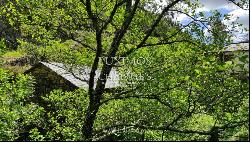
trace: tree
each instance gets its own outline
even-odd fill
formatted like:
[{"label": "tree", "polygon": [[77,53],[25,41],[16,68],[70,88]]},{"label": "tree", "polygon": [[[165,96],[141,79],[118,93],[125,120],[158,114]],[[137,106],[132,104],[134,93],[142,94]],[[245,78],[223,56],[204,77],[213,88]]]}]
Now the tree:
[{"label": "tree", "polygon": [[[133,125],[127,124],[123,126],[131,126],[143,129],[164,130],[185,133],[195,133],[207,135],[214,134],[214,131],[210,132],[198,132],[190,130],[179,130],[176,128],[170,128],[170,126],[177,123],[180,118],[185,118],[197,111],[195,108],[197,101],[200,107],[204,107],[209,103],[199,100],[198,96],[192,98],[193,94],[200,94],[204,93],[208,95],[213,92],[206,88],[199,87],[203,85],[211,85],[217,81],[218,85],[214,89],[220,90],[221,85],[225,82],[218,81],[216,77],[228,77],[211,70],[215,69],[219,72],[220,69],[225,70],[229,64],[221,64],[217,66],[214,58],[218,49],[211,45],[206,45],[206,38],[202,29],[201,25],[211,31],[207,26],[208,20],[199,20],[194,10],[198,5],[192,5],[191,1],[173,0],[166,1],[167,5],[160,9],[158,4],[150,0],[120,0],[102,1],[98,0],[94,1],[86,0],[69,0],[67,1],[48,1],[44,2],[36,1],[10,1],[6,2],[14,7],[12,13],[18,13],[19,22],[21,23],[22,35],[21,39],[23,43],[31,43],[38,46],[53,46],[54,42],[63,42],[67,40],[71,40],[81,45],[81,52],[87,52],[92,55],[91,70],[88,85],[89,83],[88,94],[89,100],[88,107],[85,113],[84,122],[82,128],[82,132],[86,140],[92,140],[94,135],[94,125],[96,121],[98,112],[106,100],[105,100],[107,77],[112,69],[119,63],[119,59],[129,58],[138,52],[147,54],[151,52],[158,51],[158,46],[172,47],[179,50],[172,57],[176,60],[175,56],[180,56],[184,54],[179,48],[182,47],[188,47],[189,53],[192,58],[187,58],[192,64],[185,65],[183,61],[181,67],[176,65],[171,70],[176,76],[180,75],[178,79],[168,83],[166,88],[160,89],[156,87],[157,81],[151,81],[151,88],[156,91],[158,95],[140,96],[136,95],[131,97],[136,97],[156,100],[169,108],[167,101],[171,98],[166,98],[159,96],[159,90],[165,92],[167,88],[172,89],[181,85],[182,89],[172,92],[172,94],[182,94],[185,99],[189,104],[184,104],[180,101],[176,107],[180,108],[178,115],[172,115],[172,121],[165,126],[160,127],[156,127],[141,125]],[[173,13],[184,13],[193,20],[185,26],[182,26],[169,19]],[[185,4],[194,11],[191,14],[185,11],[181,4]],[[99,67],[101,70],[100,77],[95,82],[96,72]],[[215,96],[211,96],[212,100],[206,96],[204,99],[213,102],[217,100]],[[133,94],[137,91],[146,91],[131,87]],[[232,85],[233,79],[228,78],[229,85]],[[190,75],[184,76],[185,71],[190,71]],[[184,97],[187,95],[184,90],[190,90],[188,97]],[[218,104],[218,111],[225,107]],[[152,72],[147,70],[144,65],[143,71],[148,71],[144,74]],[[160,53],[165,51],[164,48],[159,48]],[[232,126],[226,124],[220,129]],[[125,96],[118,99],[125,99],[130,96]],[[161,75],[163,77],[165,75],[158,72],[157,76]],[[199,54],[198,58],[191,54]],[[166,60],[168,61],[174,64],[173,60]],[[187,66],[191,70],[184,70]],[[180,6],[183,10],[177,10]],[[207,68],[201,68],[204,64]],[[146,53],[146,49],[151,50]],[[180,70],[180,74],[175,72]],[[240,87],[235,82],[235,86]],[[203,18],[204,19],[204,15],[199,15]],[[184,28],[188,30],[183,32]],[[213,51],[212,55],[209,51]],[[160,60],[161,57],[155,59]],[[136,82],[142,86],[140,82]],[[192,35],[198,38],[193,38]],[[148,88],[148,85],[143,86]],[[110,99],[112,100],[112,94]],[[237,121],[236,123],[242,123]],[[206,54],[206,56],[201,55]]]},{"label": "tree", "polygon": [[[32,94],[34,90],[33,86],[34,80],[29,76],[20,74],[15,76],[11,73],[5,70],[1,69],[0,70],[0,80],[1,84],[0,89],[0,95],[1,93],[0,100],[1,101],[0,108],[1,106],[0,113],[1,118],[0,125],[0,140],[17,140],[16,136],[20,134],[25,134],[25,128],[28,129],[33,125],[42,123],[42,119],[39,116],[44,113],[44,112],[43,108],[37,105],[32,103],[28,103],[31,98],[33,94]],[[28,135],[24,135],[24,137],[26,136]]]},{"label": "tree", "polygon": [[[8,17],[16,16],[15,13],[10,12],[12,9],[13,8],[12,5],[8,5],[7,2],[8,1],[1,1],[0,4],[1,5],[0,10],[2,11],[1,14],[0,19],[1,17],[0,24],[0,38],[3,39],[1,38],[5,39],[5,43],[8,48],[16,50],[18,46],[17,38],[21,37],[20,36],[20,29],[19,24],[18,22],[14,22],[11,18]],[[2,7],[6,6],[5,7],[5,8]]]}]

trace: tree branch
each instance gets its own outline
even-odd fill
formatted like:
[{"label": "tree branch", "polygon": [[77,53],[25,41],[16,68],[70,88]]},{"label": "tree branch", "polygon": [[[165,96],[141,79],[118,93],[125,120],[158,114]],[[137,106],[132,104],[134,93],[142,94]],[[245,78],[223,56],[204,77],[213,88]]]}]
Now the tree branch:
[{"label": "tree branch", "polygon": [[170,87],[158,93],[158,95],[156,95],[152,93],[148,95],[134,95],[122,96],[122,94],[125,94],[132,93],[137,89],[141,88],[142,86],[137,87],[136,89],[132,89],[127,91],[122,92],[115,96],[102,101],[100,104],[101,105],[102,105],[109,102],[109,101],[116,100],[121,100],[133,98],[142,99],[150,99],[155,100],[162,104],[162,105],[167,107],[171,109],[172,112],[176,112],[177,109],[170,104],[170,102],[165,102],[161,99],[160,98],[160,94],[161,94],[176,88],[177,88],[178,86],[179,88],[182,83],[181,83],[177,85],[170,88]]},{"label": "tree branch", "polygon": [[77,39],[71,34],[71,35],[70,39],[80,44],[84,47],[93,51],[95,51],[97,50],[88,45]]},{"label": "tree branch", "polygon": [[190,22],[186,25],[185,25],[176,32],[173,34],[165,38],[164,40],[167,40],[172,38],[178,34],[179,33],[186,28],[190,26],[190,24],[191,24],[195,21],[192,21]]},{"label": "tree branch", "polygon": [[[91,2],[90,0],[86,0],[86,4],[85,2],[87,12],[89,17],[92,21],[92,23],[94,27],[96,35],[96,39],[97,47],[96,53],[94,61],[92,65],[92,68],[90,73],[89,84],[89,90],[90,102],[92,102],[93,101],[95,96],[93,95],[94,87],[94,82],[95,84],[94,78],[96,74],[95,73],[98,67],[99,61],[99,57],[101,56],[102,52],[102,34],[100,28],[99,30],[98,22],[98,18],[93,14],[91,6]],[[83,3],[84,3],[83,0],[80,1]]]},{"label": "tree branch", "polygon": [[145,44],[140,47],[156,46],[163,45],[178,43],[185,42],[186,42],[190,43],[194,45],[196,45],[196,43],[192,42],[193,41],[182,39],[184,40],[179,40],[171,41],[161,42],[150,44]]},{"label": "tree branch", "polygon": [[207,27],[207,25],[203,23],[208,23],[211,21],[201,20],[197,19],[187,13],[184,12],[179,10],[170,10],[168,11],[176,12],[184,14],[190,18],[194,21],[199,22],[207,29],[208,29],[209,32],[213,32]]},{"label": "tree branch", "polygon": [[118,125],[114,125],[106,127],[98,131],[100,132],[113,130],[111,129],[115,128],[119,128],[117,129],[126,127],[133,128],[138,128],[146,130],[161,130],[174,132],[188,134],[193,134],[206,135],[210,135],[210,131],[199,131],[197,130],[179,129],[173,127],[161,126],[149,126],[137,124],[116,124]]},{"label": "tree branch", "polygon": [[169,11],[170,9],[171,8],[177,4],[177,3],[181,1],[182,0],[176,0],[163,9],[162,13],[160,14],[156,20],[152,25],[151,27],[147,32],[146,36],[144,38],[137,47],[137,48],[141,48],[143,44],[144,44],[155,29],[158,25],[161,20],[165,14],[165,13]]},{"label": "tree branch", "polygon": [[177,4],[177,3],[181,1],[182,0],[176,0],[173,2],[163,9],[163,10],[156,20],[155,20],[151,26],[151,27],[147,32],[147,33],[143,39],[137,46],[136,48],[131,49],[122,55],[122,57],[126,57],[136,50],[142,47],[145,43],[149,37],[158,25],[162,18],[164,17],[165,13],[169,11],[170,9],[171,8]]},{"label": "tree branch", "polygon": [[108,24],[110,24],[111,23],[113,19],[115,14],[116,14],[117,9],[121,6],[127,1],[125,0],[122,1],[118,3],[117,4],[117,0],[116,3],[107,21],[106,21],[101,29],[101,31],[105,30],[107,28]]},{"label": "tree branch", "polygon": [[[187,134],[195,134],[204,135],[208,136],[213,134],[214,132],[214,127],[211,128],[211,130],[205,130],[207,131],[202,130],[198,130],[182,129],[178,128],[170,127],[172,125],[176,122],[181,118],[181,113],[177,118],[168,125],[166,126],[149,126],[138,124],[118,124],[106,127],[105,127],[101,129],[96,132],[97,135],[104,132],[111,132],[108,134],[111,134],[119,132],[122,130],[124,130],[127,128],[137,128],[147,130],[157,130],[174,132],[178,133]],[[231,122],[235,124],[229,125],[231,124],[228,124],[224,125],[220,127],[216,127],[216,130],[217,128],[218,132],[223,131],[226,129],[238,127],[249,121],[247,120],[244,121],[236,122]],[[94,139],[98,139],[99,136],[98,136]],[[106,133],[102,134],[105,135],[105,134]],[[117,129],[114,129],[115,128]]]},{"label": "tree branch", "polygon": [[[135,14],[140,1],[141,0],[136,0],[132,10],[130,13],[125,13],[125,20],[122,25],[120,29],[119,30],[115,32],[115,36],[111,45],[110,49],[108,53],[107,62],[107,64],[104,64],[104,65],[101,72],[100,76],[97,82],[96,93],[99,94],[99,93],[102,94],[101,92],[105,89],[105,85],[107,80],[106,77],[110,72],[112,68],[112,67],[110,63],[112,62],[112,57],[115,57],[117,51],[119,47],[121,40],[124,36],[127,31],[127,30],[129,27]],[[127,15],[128,14],[130,15]]]},{"label": "tree branch", "polygon": [[244,10],[249,10],[249,5],[248,3],[248,8],[244,8],[244,5],[241,5],[238,1],[238,3],[234,0],[227,0],[227,1],[232,3],[239,7],[240,8]]}]

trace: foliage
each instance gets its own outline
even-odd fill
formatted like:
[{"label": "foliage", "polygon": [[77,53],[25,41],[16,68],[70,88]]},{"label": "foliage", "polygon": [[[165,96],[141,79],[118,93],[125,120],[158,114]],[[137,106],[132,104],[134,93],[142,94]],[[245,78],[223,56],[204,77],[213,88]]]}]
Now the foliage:
[{"label": "foliage", "polygon": [[0,100],[1,98],[0,116],[1,120],[0,125],[0,140],[15,140],[19,137],[18,135],[23,132],[23,128],[26,126],[34,124],[40,125],[42,121],[40,117],[38,116],[43,112],[43,108],[42,108],[37,105],[32,103],[28,103],[33,94],[33,81],[30,76],[21,75],[13,76],[13,74],[2,69],[0,69]]},{"label": "foliage", "polygon": [[[124,78],[124,83],[128,86],[128,90],[137,90],[132,92],[115,96],[111,96],[107,95],[107,99],[112,98],[113,101],[100,110],[97,120],[100,120],[100,124],[113,125],[135,124],[154,126],[162,126],[170,124],[184,112],[185,115],[172,127],[177,127],[180,129],[185,129],[203,131],[209,131],[215,126],[223,126],[229,124],[234,124],[234,121],[247,121],[248,108],[246,107],[249,99],[248,92],[249,87],[247,82],[242,81],[231,75],[230,70],[234,67],[230,62],[222,63],[216,53],[208,56],[203,56],[205,51],[193,49],[191,45],[189,48],[186,44],[178,44],[178,46],[165,46],[154,49],[147,49],[139,51],[127,60],[139,59],[147,59],[147,63],[141,60],[140,64],[126,64],[126,68],[122,70],[124,73],[133,72],[134,74],[132,78]],[[161,140],[161,136],[168,140],[205,140],[208,136],[185,134],[181,135],[170,131],[163,134],[157,131],[155,139]],[[221,138],[232,132],[230,129],[223,131]],[[111,122],[101,121],[107,119],[116,120]],[[116,133],[118,134],[122,131],[120,127]],[[237,130],[232,133],[237,134]],[[237,126],[241,128],[242,124]],[[103,110],[106,113],[102,114]]]},{"label": "foliage", "polygon": [[0,55],[1,55],[5,52],[6,48],[4,43],[1,39],[0,44]]},{"label": "foliage", "polygon": [[[232,61],[222,62],[221,57],[223,47],[231,42],[231,36],[227,26],[222,24],[221,19],[222,15],[217,11],[212,12],[212,16],[206,17],[204,13],[196,13],[195,9],[199,8],[199,4],[192,1],[170,0],[166,2],[167,6],[162,6],[154,0],[70,0],[61,1],[57,0],[38,1],[30,0],[7,0],[0,3],[0,12],[1,16],[0,29],[3,24],[4,37],[5,41],[1,40],[0,45],[0,55],[10,48],[15,49],[17,43],[20,50],[25,52],[34,63],[41,61],[52,62],[60,62],[71,65],[91,66],[88,83],[90,87],[69,92],[58,89],[42,95],[34,96],[34,88],[42,88],[51,85],[52,81],[40,87],[38,79],[35,84],[30,76],[20,74],[16,76],[0,68],[0,89],[1,102],[0,140],[118,140],[229,140],[241,135],[248,136],[247,126],[248,122],[249,81],[239,78],[231,72],[234,68]],[[116,88],[105,88],[107,77],[114,68],[119,70],[121,78],[120,87]],[[189,24],[183,25],[172,19],[176,13],[185,13],[191,20]],[[7,55],[16,56],[17,51],[7,53]],[[237,3],[231,1],[240,7],[247,2]],[[5,45],[11,40],[14,45]],[[97,69],[101,70],[100,74],[96,75]],[[207,36],[204,29],[210,32]],[[224,15],[227,20],[229,15]]]},{"label": "foliage", "polygon": [[12,57],[20,57],[25,55],[26,54],[20,51],[9,51],[7,52],[2,56],[5,57],[9,58]]},{"label": "foliage", "polygon": [[82,137],[82,133],[81,129],[82,125],[83,122],[80,120],[84,118],[84,112],[86,111],[86,107],[88,102],[88,98],[86,96],[86,92],[83,90],[77,90],[73,92],[63,92],[60,90],[56,90],[44,97],[44,99],[47,103],[46,114],[47,112],[47,119],[45,123],[47,123],[48,124],[44,126],[44,128],[46,132],[45,136],[46,140],[69,140],[74,141],[83,139]]},{"label": "foliage", "polygon": [[74,92],[63,92],[60,90],[55,90],[43,98],[47,103],[46,107],[39,106],[39,104],[32,103],[33,93],[34,89],[33,84],[34,84],[33,79],[29,76],[20,74],[15,77],[14,75],[2,69],[0,73],[1,81],[0,79],[1,86],[1,108],[0,112],[1,119],[0,128],[0,136],[1,140],[45,140],[82,140],[82,135],[81,130],[82,122],[81,120],[84,116],[84,111],[87,105],[88,99],[87,97],[81,97],[86,94],[84,90],[78,90]]}]

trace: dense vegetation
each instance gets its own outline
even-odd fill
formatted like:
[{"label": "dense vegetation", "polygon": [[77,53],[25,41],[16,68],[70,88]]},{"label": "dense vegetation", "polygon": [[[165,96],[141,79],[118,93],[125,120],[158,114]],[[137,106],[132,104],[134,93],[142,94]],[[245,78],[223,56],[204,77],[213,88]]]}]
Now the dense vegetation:
[{"label": "dense vegetation", "polygon": [[[5,0],[0,2],[0,28],[1,32],[0,51],[0,140],[135,140],[147,141],[192,140],[247,140],[249,135],[248,129],[249,101],[249,80],[241,77],[248,73],[244,70],[240,73],[232,74],[232,70],[236,66],[233,61],[224,62],[221,58],[225,45],[232,43],[230,31],[221,21],[221,17],[229,18],[228,15],[223,15],[216,11],[209,17],[195,11],[200,5],[193,1],[185,0],[167,0],[167,6],[163,7],[153,0],[63,0],[48,0],[44,1],[28,0]],[[89,74],[88,88],[80,88],[73,91],[64,91],[60,89],[56,89],[47,94],[37,97],[35,90],[38,81],[31,75],[22,72],[40,61],[49,62],[59,62],[74,66],[88,66],[92,68]],[[110,89],[105,87],[107,77],[113,68],[120,72],[120,87]],[[183,25],[173,20],[172,16],[177,13],[186,13],[192,20],[187,25]],[[15,71],[8,65],[16,59],[22,62]],[[240,7],[248,2],[243,0],[238,3],[232,2]],[[99,78],[95,80],[97,70],[101,70]],[[207,35],[203,32],[206,27],[211,34]],[[245,62],[246,58],[241,60]]]}]

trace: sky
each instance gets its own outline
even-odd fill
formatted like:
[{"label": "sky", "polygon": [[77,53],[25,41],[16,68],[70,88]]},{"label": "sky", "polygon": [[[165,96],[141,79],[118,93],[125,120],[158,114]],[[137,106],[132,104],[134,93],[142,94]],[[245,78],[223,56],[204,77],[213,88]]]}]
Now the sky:
[{"label": "sky", "polygon": [[[226,0],[199,0],[203,7],[196,9],[197,14],[199,12],[204,12],[206,16],[207,15],[211,14],[211,10],[218,10],[220,13],[225,14],[230,14],[230,20],[227,20],[223,19],[223,23],[226,25],[231,26],[233,22],[234,22],[244,25],[241,27],[239,27],[233,30],[238,30],[234,32],[233,42],[239,42],[244,40],[248,34],[248,31],[242,31],[243,28],[247,28],[249,31],[249,10],[244,10],[232,3],[230,3]],[[177,21],[185,25],[190,19],[186,15],[182,14],[180,14],[176,16]],[[209,32],[205,31],[206,34],[209,34]]]}]

